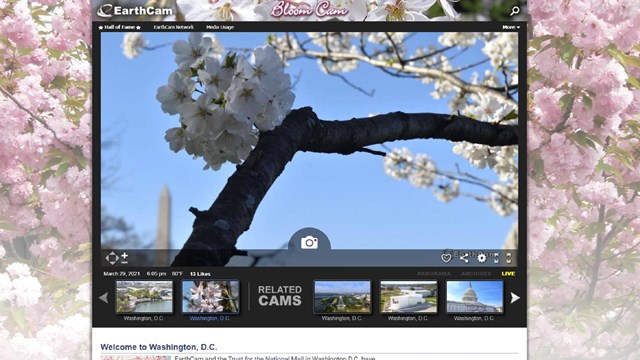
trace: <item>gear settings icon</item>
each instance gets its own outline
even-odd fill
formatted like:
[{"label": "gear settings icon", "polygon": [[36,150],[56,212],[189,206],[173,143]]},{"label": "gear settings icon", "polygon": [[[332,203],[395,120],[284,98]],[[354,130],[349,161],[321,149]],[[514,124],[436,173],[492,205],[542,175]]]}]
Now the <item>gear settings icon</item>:
[{"label": "gear settings icon", "polygon": [[477,259],[479,263],[483,263],[485,262],[487,258],[486,254],[482,253],[481,253],[477,255]]}]

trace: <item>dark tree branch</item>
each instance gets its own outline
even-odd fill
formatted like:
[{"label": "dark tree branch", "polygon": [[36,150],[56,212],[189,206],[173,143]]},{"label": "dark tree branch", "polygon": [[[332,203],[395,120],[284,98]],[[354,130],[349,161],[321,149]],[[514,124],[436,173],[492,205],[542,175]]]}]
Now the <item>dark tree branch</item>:
[{"label": "dark tree branch", "polygon": [[346,121],[321,121],[310,107],[292,111],[277,129],[262,134],[256,146],[248,157],[237,169],[210,208],[205,211],[190,208],[196,217],[193,226],[193,232],[173,262],[173,266],[224,266],[238,251],[235,246],[239,236],[249,228],[258,206],[286,165],[298,151],[325,153],[352,154],[368,146],[390,141],[416,139],[446,139],[452,141],[465,141],[493,146],[517,145],[518,141],[517,125],[502,125],[482,122],[465,117],[431,113],[409,114],[398,112]]},{"label": "dark tree branch", "polygon": [[518,142],[517,125],[496,125],[462,116],[453,116],[445,114],[421,113],[409,114],[401,112],[388,113],[367,118],[357,118],[347,121],[318,121],[317,125],[314,130],[314,136],[300,148],[300,150],[323,153],[329,153],[350,154],[359,150],[364,147],[393,141],[417,139],[444,139],[452,141],[465,141],[492,146],[516,145]]},{"label": "dark tree branch", "polygon": [[153,50],[154,50],[165,47],[171,45],[171,43],[165,43],[161,44],[153,46],[149,46],[143,47],[143,49],[152,51]]},{"label": "dark tree branch", "polygon": [[193,231],[182,249],[174,259],[173,266],[224,266],[235,253],[237,238],[249,228],[258,206],[271,186],[287,164],[304,143],[305,139],[311,137],[313,126],[318,120],[309,107],[290,112],[281,126],[272,131],[261,134],[259,142],[245,161],[239,165],[216,200],[208,210],[197,215],[193,225]]},{"label": "dark tree branch", "polygon": [[380,151],[367,148],[363,148],[356,151],[370,154],[383,157],[386,157],[387,153],[383,151]]}]

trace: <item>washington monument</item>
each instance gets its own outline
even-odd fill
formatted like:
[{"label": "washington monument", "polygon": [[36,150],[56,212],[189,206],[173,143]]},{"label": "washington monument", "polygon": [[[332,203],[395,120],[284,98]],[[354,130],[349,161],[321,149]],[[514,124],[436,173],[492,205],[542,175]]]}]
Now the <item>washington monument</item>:
[{"label": "washington monument", "polygon": [[[166,184],[161,191],[159,200],[158,223],[156,242],[155,250],[170,250],[170,227],[171,223],[170,219],[171,213],[171,199],[168,187]],[[167,266],[169,263],[169,251],[157,251],[155,260],[156,266]]]}]

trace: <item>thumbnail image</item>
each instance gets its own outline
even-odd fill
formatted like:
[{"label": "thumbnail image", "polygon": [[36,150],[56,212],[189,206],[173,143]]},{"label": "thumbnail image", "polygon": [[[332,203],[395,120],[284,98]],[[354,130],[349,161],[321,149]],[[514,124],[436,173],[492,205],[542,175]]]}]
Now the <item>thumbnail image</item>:
[{"label": "thumbnail image", "polygon": [[437,313],[437,281],[408,280],[406,281],[381,281],[380,286],[380,304],[381,313]]},{"label": "thumbnail image", "polygon": [[489,280],[473,281],[466,280],[464,281],[447,281],[447,313],[488,313],[501,314],[504,312],[503,301],[503,280]]},{"label": "thumbnail image", "polygon": [[239,280],[186,280],[182,282],[182,313],[228,313],[235,314],[239,313]]},{"label": "thumbnail image", "polygon": [[364,281],[315,281],[314,288],[314,314],[343,313],[371,313],[371,283],[368,279]]},{"label": "thumbnail image", "polygon": [[116,313],[120,314],[139,313],[173,313],[173,286],[172,281],[137,281],[116,281]]}]

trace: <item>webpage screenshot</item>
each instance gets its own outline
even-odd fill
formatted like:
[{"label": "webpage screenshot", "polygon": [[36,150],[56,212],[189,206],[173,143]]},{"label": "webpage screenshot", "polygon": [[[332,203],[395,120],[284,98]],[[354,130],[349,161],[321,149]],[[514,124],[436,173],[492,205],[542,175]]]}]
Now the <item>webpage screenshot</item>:
[{"label": "webpage screenshot", "polygon": [[[448,19],[449,12],[462,9],[434,4],[443,14],[407,9],[405,2],[386,2],[363,9],[368,21],[210,22],[209,10],[241,21],[241,10],[212,1],[200,9],[98,3],[93,25],[93,128],[94,190],[92,359],[338,360],[445,359],[527,359],[526,274],[526,185],[519,182],[526,168],[526,27],[517,5],[493,19]],[[265,12],[275,20],[305,19],[345,20],[358,9],[335,2],[306,3],[272,2],[255,6],[254,13]],[[443,21],[395,22],[411,15],[416,20],[437,18]]]}]

